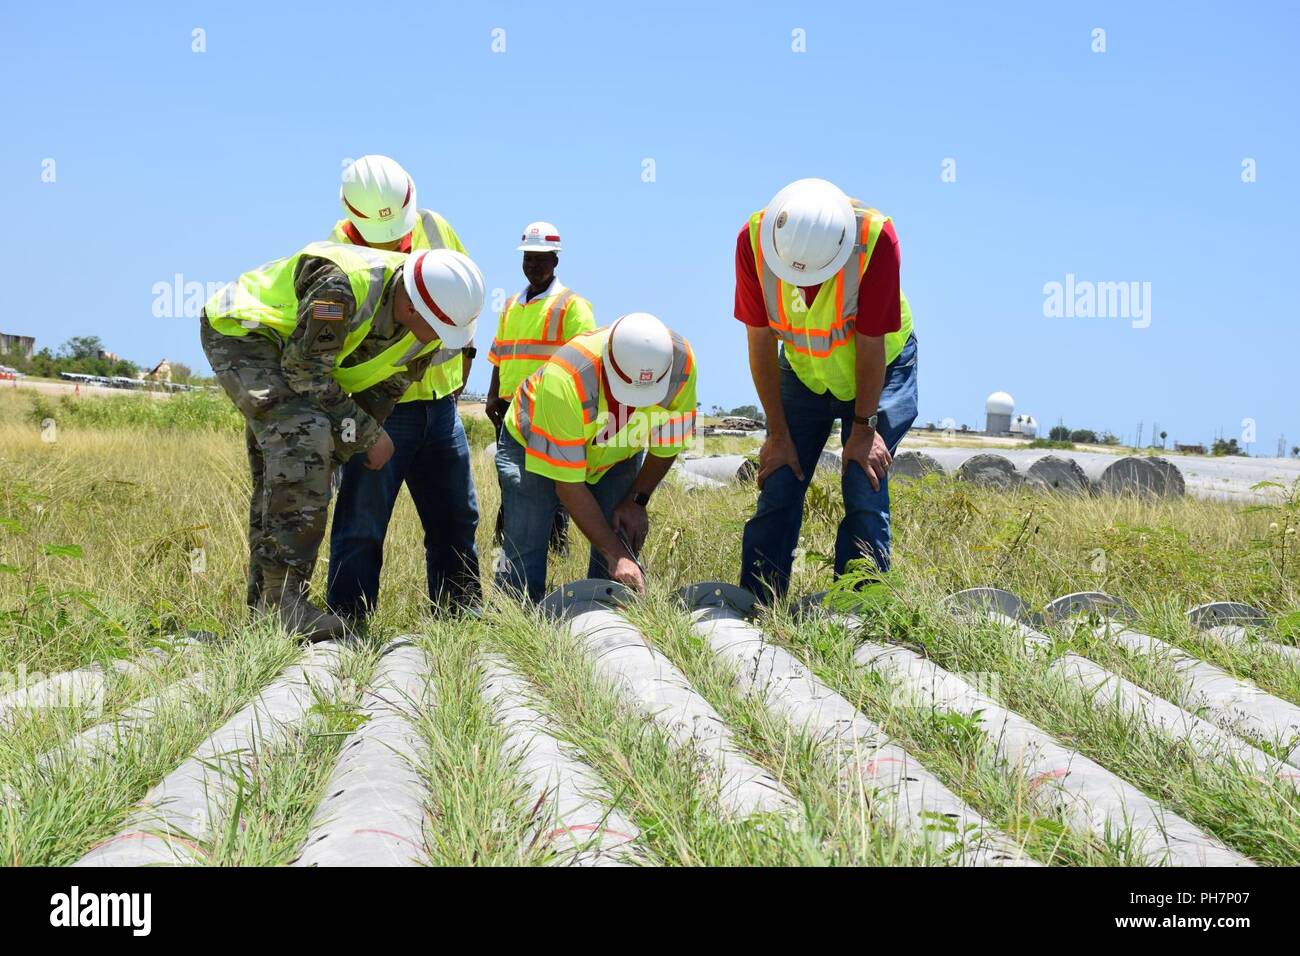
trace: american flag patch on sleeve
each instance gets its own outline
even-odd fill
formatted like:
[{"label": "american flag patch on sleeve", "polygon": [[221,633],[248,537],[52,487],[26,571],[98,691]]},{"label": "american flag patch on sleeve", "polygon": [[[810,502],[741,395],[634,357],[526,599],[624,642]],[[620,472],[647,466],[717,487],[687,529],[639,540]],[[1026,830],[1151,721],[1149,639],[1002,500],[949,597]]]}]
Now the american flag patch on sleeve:
[{"label": "american flag patch on sleeve", "polygon": [[329,300],[317,300],[312,303],[312,319],[320,321],[343,321],[345,316],[343,303]]}]

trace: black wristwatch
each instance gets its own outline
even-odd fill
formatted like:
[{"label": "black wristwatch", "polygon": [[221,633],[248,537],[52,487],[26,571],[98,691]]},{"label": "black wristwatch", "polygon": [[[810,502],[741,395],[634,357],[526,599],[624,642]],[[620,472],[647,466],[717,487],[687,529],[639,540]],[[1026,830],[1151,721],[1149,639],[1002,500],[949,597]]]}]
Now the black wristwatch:
[{"label": "black wristwatch", "polygon": [[642,492],[637,492],[632,495],[632,501],[639,506],[646,507],[650,499],[650,495]]},{"label": "black wristwatch", "polygon": [[471,359],[471,360],[475,358],[477,354],[477,348],[471,345],[463,347],[462,351],[463,355]]}]

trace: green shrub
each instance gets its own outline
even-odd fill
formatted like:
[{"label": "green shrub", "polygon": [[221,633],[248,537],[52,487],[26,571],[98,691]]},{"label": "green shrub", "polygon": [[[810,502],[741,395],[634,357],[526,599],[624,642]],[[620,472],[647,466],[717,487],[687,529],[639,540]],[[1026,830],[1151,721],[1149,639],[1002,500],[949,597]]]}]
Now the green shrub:
[{"label": "green shrub", "polygon": [[46,419],[53,419],[60,428],[87,429],[98,428],[175,429],[195,431],[242,431],[243,418],[224,393],[217,390],[173,395],[166,398],[132,395],[81,398],[63,395],[57,402],[43,395],[35,396],[29,418],[37,425]]},{"label": "green shrub", "polygon": [[468,442],[471,448],[476,450],[484,448],[495,440],[495,430],[491,423],[488,419],[473,415],[467,415],[462,413],[460,417],[467,437]]}]

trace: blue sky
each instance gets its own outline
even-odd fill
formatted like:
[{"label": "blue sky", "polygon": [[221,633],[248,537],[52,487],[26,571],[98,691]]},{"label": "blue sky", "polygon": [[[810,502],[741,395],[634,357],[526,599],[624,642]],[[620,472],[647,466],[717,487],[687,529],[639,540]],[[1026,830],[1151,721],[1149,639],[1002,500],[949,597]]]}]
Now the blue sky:
[{"label": "blue sky", "polygon": [[[192,316],[155,317],[156,283],[219,282],[324,235],[337,216],[337,184],[345,159],[374,151],[394,155],[415,177],[420,201],[450,219],[495,289],[522,285],[514,244],[526,221],[553,219],[565,237],[561,278],[592,300],[601,323],[627,311],[651,310],[692,340],[701,363],[700,398],[706,407],[752,402],[742,327],[732,318],[734,238],[743,220],[790,179],[821,175],[894,217],[920,345],[921,420],[981,423],[984,395],[1003,388],[1042,422],[1109,429],[1129,440],[1154,421],[1180,442],[1241,435],[1243,418],[1255,421],[1255,453],[1273,454],[1279,434],[1300,445],[1295,288],[1298,214],[1297,7],[1286,3],[803,3],[504,4],[181,3],[48,5],[13,1],[0,12],[0,93],[6,138],[0,166],[6,224],[0,248],[14,275],[0,287],[0,327],[54,347],[72,335],[98,334],[112,350],[142,363],[166,357],[206,369]],[[1142,319],[1045,317],[1045,283],[1077,281],[1150,283],[1149,326]],[[206,53],[191,52],[195,28],[205,31]],[[804,30],[806,52],[793,52],[792,31]],[[492,52],[494,29],[504,30],[505,53]],[[478,364],[470,385],[486,386],[486,363]],[[1105,30],[1105,53],[1093,52],[1095,28]],[[1242,182],[1245,159],[1254,160],[1256,182]],[[945,160],[955,160],[956,181],[944,182]]]}]

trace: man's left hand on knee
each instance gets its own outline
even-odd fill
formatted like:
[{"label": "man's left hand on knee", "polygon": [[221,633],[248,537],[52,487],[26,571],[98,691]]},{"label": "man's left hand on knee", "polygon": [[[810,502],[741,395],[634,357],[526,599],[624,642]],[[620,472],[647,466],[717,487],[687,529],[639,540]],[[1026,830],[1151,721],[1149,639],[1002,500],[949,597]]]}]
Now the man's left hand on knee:
[{"label": "man's left hand on knee", "polygon": [[842,456],[843,468],[846,472],[855,463],[865,472],[872,485],[873,491],[879,491],[892,463],[892,456],[878,431],[859,427],[853,430],[844,446]]}]

